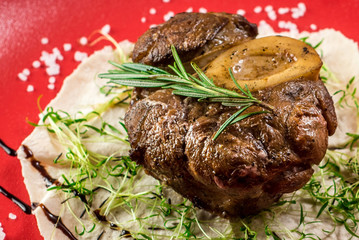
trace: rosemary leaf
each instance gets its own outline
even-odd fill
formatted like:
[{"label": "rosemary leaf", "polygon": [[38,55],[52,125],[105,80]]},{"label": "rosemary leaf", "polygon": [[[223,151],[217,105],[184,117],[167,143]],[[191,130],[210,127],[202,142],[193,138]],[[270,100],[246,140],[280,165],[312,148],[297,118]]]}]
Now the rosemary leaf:
[{"label": "rosemary leaf", "polygon": [[225,106],[240,107],[240,109],[223,124],[217,132],[213,140],[215,140],[222,131],[229,125],[251,116],[264,113],[268,113],[268,111],[260,111],[246,114],[241,117],[238,116],[249,107],[255,105],[273,111],[273,107],[261,101],[254,97],[246,85],[244,88],[240,86],[234,77],[230,68],[229,72],[232,80],[240,91],[235,91],[216,86],[211,78],[210,80],[205,74],[195,63],[191,63],[191,66],[196,73],[194,76],[187,73],[174,46],[171,46],[173,57],[175,61],[173,65],[168,66],[172,73],[166,71],[155,67],[137,63],[128,63],[120,64],[109,62],[114,66],[118,68],[117,70],[110,70],[106,73],[99,74],[99,77],[109,79],[109,83],[135,87],[149,87],[171,89],[173,94],[188,97],[197,98],[198,101],[217,102]]},{"label": "rosemary leaf", "polygon": [[247,105],[243,107],[238,111],[235,113],[224,122],[220,127],[212,139],[215,140],[216,140],[218,136],[222,133],[227,126],[231,125],[234,119],[235,119],[242,113],[251,106],[253,106],[250,104],[248,105]]}]

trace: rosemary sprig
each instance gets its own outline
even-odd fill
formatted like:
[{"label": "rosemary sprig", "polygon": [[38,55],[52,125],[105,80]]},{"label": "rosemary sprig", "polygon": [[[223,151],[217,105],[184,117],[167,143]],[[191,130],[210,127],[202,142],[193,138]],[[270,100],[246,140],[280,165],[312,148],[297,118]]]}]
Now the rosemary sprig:
[{"label": "rosemary sprig", "polygon": [[99,74],[100,78],[110,79],[109,83],[118,84],[126,86],[152,88],[150,87],[160,88],[173,89],[172,93],[177,95],[196,98],[200,101],[218,102],[225,106],[239,107],[239,110],[230,117],[219,129],[213,137],[213,141],[223,132],[226,127],[239,121],[251,116],[264,113],[268,113],[268,111],[257,111],[241,115],[245,110],[254,105],[260,106],[273,112],[272,106],[259,100],[253,96],[246,85],[244,88],[240,86],[229,68],[229,72],[232,80],[240,91],[238,92],[219,87],[214,84],[212,79],[209,79],[204,73],[193,61],[191,65],[197,75],[197,77],[187,73],[182,63],[174,46],[171,46],[172,53],[175,61],[173,65],[167,66],[176,74],[172,74],[162,69],[142,64],[134,63],[129,63],[119,64],[110,61],[110,63],[119,69],[114,70],[110,70],[106,73]]}]

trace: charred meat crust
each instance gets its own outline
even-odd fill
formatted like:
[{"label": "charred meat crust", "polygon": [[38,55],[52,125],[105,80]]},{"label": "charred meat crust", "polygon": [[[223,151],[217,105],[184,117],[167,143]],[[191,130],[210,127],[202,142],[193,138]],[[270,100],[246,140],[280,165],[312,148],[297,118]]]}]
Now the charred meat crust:
[{"label": "charred meat crust", "polygon": [[170,46],[175,45],[180,57],[183,62],[189,61],[197,56],[205,54],[211,51],[215,52],[226,49],[243,41],[255,38],[257,34],[257,29],[256,25],[248,22],[243,16],[224,13],[181,13],[176,15],[168,21],[145,32],[138,40],[133,51],[132,56],[133,61],[146,64],[159,66],[168,64],[173,62]]},{"label": "charred meat crust", "polygon": [[[199,103],[196,99],[179,97],[172,94],[170,90],[149,91],[145,89],[136,89],[135,99],[126,115],[125,122],[128,129],[131,146],[131,158],[146,168],[149,174],[174,188],[178,192],[192,201],[198,206],[220,215],[230,217],[252,214],[271,205],[284,193],[291,192],[300,188],[309,180],[313,172],[311,165],[319,163],[326,151],[328,134],[333,132],[337,124],[332,100],[321,80],[311,81],[304,79],[285,83],[254,93],[256,97],[274,106],[276,110],[273,114],[253,116],[228,127],[215,142],[211,139],[220,126],[237,109],[213,103],[209,104]],[[253,106],[250,111],[259,110]]]}]

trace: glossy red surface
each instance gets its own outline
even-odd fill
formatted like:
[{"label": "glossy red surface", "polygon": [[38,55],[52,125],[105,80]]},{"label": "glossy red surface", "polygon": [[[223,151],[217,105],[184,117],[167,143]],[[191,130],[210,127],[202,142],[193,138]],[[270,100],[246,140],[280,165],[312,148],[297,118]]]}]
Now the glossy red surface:
[{"label": "glossy red surface", "polygon": [[[38,122],[38,112],[37,101],[41,95],[39,102],[43,108],[53,98],[61,87],[63,79],[79,64],[74,61],[74,52],[78,50],[90,53],[104,45],[100,44],[94,47],[82,46],[77,42],[83,36],[88,36],[95,30],[99,29],[106,24],[110,24],[111,28],[110,34],[118,41],[125,39],[134,41],[152,24],[162,23],[164,15],[171,11],[176,13],[185,11],[192,6],[194,12],[203,7],[210,11],[223,11],[235,13],[239,8],[246,11],[245,17],[256,23],[263,19],[278,30],[278,20],[289,20],[297,24],[300,31],[304,30],[311,31],[310,24],[316,24],[318,29],[333,28],[342,31],[346,36],[359,41],[359,23],[357,16],[359,9],[359,1],[354,0],[342,1],[322,0],[312,1],[302,1],[306,4],[307,10],[304,16],[298,19],[293,19],[290,14],[279,15],[276,21],[270,20],[264,10],[258,14],[252,10],[257,6],[266,7],[270,2],[276,11],[280,7],[297,7],[298,1],[278,0],[274,1],[249,1],[238,0],[216,1],[171,0],[167,3],[160,0],[150,1],[140,0],[134,1],[112,0],[105,1],[67,0],[58,1],[54,0],[1,0],[0,5],[0,109],[1,113],[0,138],[13,148],[18,148],[23,140],[33,129],[26,121]],[[0,194],[0,222],[7,239],[42,239],[37,228],[35,217],[31,215],[26,215],[4,196]],[[30,203],[23,181],[20,164],[17,159],[8,156],[0,150],[0,185],[26,202]],[[55,90],[48,89],[48,76],[43,65],[37,69],[32,68],[32,62],[39,59],[43,50],[51,52],[54,47],[58,47],[64,56],[64,60],[60,62],[61,72],[56,78]],[[31,73],[26,82],[20,81],[17,75],[27,67]],[[72,50],[68,52],[63,51],[63,43],[72,43]],[[41,37],[47,37],[50,42],[46,45],[41,44]],[[34,92],[27,92],[28,85],[34,85]],[[9,217],[9,212],[14,214],[18,217],[13,221]],[[153,6],[156,10],[156,14],[152,15],[149,11]],[[142,17],[146,17],[146,23],[141,22]]]}]

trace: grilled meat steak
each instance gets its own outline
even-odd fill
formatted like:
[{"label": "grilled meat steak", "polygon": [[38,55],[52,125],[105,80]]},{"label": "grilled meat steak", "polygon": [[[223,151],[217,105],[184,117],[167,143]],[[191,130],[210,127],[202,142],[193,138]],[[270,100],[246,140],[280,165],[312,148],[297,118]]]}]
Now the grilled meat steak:
[{"label": "grilled meat steak", "polygon": [[143,34],[138,40],[134,48],[132,55],[133,61],[149,65],[162,66],[166,66],[174,61],[172,55],[170,48],[171,44],[175,46],[182,61],[187,62],[197,57],[196,62],[201,68],[208,62],[215,58],[218,54],[232,46],[251,39],[255,38],[257,34],[257,28],[255,24],[249,23],[242,15],[234,15],[226,13],[181,13],[176,15],[168,21],[163,24],[150,29]]},{"label": "grilled meat steak", "polygon": [[[326,152],[328,141],[328,135],[333,135],[337,124],[332,99],[317,73],[314,79],[304,76],[269,87],[253,91],[253,95],[260,100],[273,106],[274,112],[252,116],[227,127],[216,140],[211,140],[218,129],[239,108],[223,106],[219,103],[204,103],[192,98],[173,95],[170,89],[152,89],[136,88],[128,111],[125,118],[125,123],[128,130],[131,147],[130,157],[145,168],[148,173],[193,202],[196,206],[225,217],[247,216],[270,206],[285,193],[294,191],[302,187],[310,178],[313,173],[312,165],[320,162]],[[143,41],[138,41],[135,49],[145,48]],[[264,110],[260,107],[252,106],[247,111]],[[165,52],[162,59],[168,59],[168,51]],[[147,62],[145,55],[143,60],[135,59],[140,62]],[[192,40],[183,40],[182,44]]]}]

